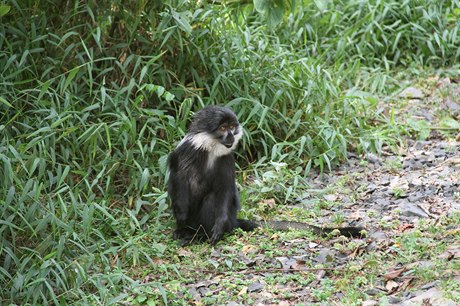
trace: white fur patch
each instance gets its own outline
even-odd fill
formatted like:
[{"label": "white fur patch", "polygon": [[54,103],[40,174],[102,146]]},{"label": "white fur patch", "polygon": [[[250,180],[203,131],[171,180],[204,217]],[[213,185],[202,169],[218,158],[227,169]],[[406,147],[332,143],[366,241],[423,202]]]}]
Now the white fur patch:
[{"label": "white fur patch", "polygon": [[232,147],[228,148],[208,133],[204,132],[199,133],[195,134],[187,134],[178,145],[177,147],[181,146],[186,140],[190,141],[193,146],[197,149],[201,149],[205,150],[209,152],[207,165],[210,169],[218,157],[224,156],[230,154],[236,147],[243,134],[241,127],[238,127],[238,130],[236,134],[234,134],[234,142]]}]

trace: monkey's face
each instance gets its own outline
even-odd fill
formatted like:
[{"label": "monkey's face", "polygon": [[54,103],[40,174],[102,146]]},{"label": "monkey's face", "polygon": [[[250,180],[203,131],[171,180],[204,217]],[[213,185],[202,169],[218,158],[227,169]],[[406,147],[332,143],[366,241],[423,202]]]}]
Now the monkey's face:
[{"label": "monkey's face", "polygon": [[229,121],[231,122],[226,122],[222,123],[214,133],[215,137],[219,140],[221,144],[228,148],[232,148],[235,144],[235,147],[237,143],[241,137],[242,133],[241,131],[241,127],[239,126],[238,122],[233,122]]},{"label": "monkey's face", "polygon": [[236,147],[238,142],[242,136],[242,128],[234,112],[228,108],[219,106],[208,106],[197,112],[189,128],[189,136],[187,137],[196,148],[204,149],[216,156],[220,156],[230,154]]}]

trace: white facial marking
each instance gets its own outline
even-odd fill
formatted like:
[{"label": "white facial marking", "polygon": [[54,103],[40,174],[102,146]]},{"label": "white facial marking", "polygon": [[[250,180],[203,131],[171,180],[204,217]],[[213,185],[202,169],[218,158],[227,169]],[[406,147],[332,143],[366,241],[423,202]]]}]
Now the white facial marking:
[{"label": "white facial marking", "polygon": [[207,167],[211,168],[217,158],[226,155],[230,154],[236,147],[243,134],[241,127],[238,127],[234,136],[234,141],[233,145],[229,148],[222,144],[210,134],[205,132],[194,134],[187,134],[178,145],[177,147],[181,146],[185,141],[190,141],[193,146],[197,149],[201,149],[205,150],[209,152]]}]

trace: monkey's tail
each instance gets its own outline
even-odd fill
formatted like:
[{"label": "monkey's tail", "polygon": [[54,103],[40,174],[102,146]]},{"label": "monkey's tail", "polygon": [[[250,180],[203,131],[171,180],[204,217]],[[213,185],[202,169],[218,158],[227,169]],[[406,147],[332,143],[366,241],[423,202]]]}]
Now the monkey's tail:
[{"label": "monkey's tail", "polygon": [[267,227],[274,230],[279,230],[284,231],[293,229],[310,230],[314,233],[318,235],[325,235],[330,233],[334,231],[338,231],[341,235],[345,236],[354,237],[362,237],[364,228],[356,226],[338,227],[322,227],[305,223],[293,221],[258,221],[242,220],[238,219],[239,227],[246,231],[251,231],[258,227]]},{"label": "monkey's tail", "polygon": [[255,228],[260,227],[260,224],[254,221],[241,219],[238,219],[238,227],[242,229],[244,231],[253,231]]}]

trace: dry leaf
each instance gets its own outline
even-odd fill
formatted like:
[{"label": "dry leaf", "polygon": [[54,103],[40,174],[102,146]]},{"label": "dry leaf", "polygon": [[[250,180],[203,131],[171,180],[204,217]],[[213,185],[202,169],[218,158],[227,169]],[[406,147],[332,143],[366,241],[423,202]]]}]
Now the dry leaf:
[{"label": "dry leaf", "polygon": [[440,254],[438,258],[449,260],[456,259],[460,258],[460,245],[452,245],[448,247],[446,251],[441,254]]},{"label": "dry leaf", "polygon": [[248,287],[246,286],[244,286],[239,292],[238,294],[239,296],[247,294],[248,290]]},{"label": "dry leaf", "polygon": [[392,280],[400,276],[406,269],[404,266],[403,268],[395,270],[392,271],[383,275],[384,279],[387,280]]},{"label": "dry leaf", "polygon": [[362,219],[362,213],[359,211],[355,211],[351,213],[350,213],[347,219],[350,220],[358,221]]},{"label": "dry leaf", "polygon": [[242,249],[242,253],[245,255],[247,255],[249,253],[254,253],[256,252],[256,248],[254,246],[250,245],[244,245]]},{"label": "dry leaf", "polygon": [[324,197],[326,201],[331,202],[332,202],[336,201],[338,197],[336,196],[338,195],[328,194],[330,195],[325,195]]},{"label": "dry leaf", "polygon": [[401,291],[406,291],[410,285],[413,279],[414,278],[406,278],[400,286]]},{"label": "dry leaf", "polygon": [[400,232],[404,232],[408,230],[409,229],[410,229],[414,228],[414,224],[402,224],[398,227],[397,231]]},{"label": "dry leaf", "polygon": [[447,230],[447,231],[443,233],[443,237],[452,236],[460,235],[460,228],[456,228],[456,229]]},{"label": "dry leaf", "polygon": [[320,270],[315,273],[316,277],[316,280],[320,280],[323,279],[326,274],[326,271],[324,270]]},{"label": "dry leaf", "polygon": [[306,268],[306,261],[304,260],[296,260],[296,262],[292,265],[291,266],[292,269],[298,270],[302,270]]},{"label": "dry leaf", "polygon": [[392,294],[392,293],[396,292],[399,287],[399,284],[392,280],[391,280],[387,282],[385,286],[386,290],[387,290],[388,294]]},{"label": "dry leaf", "polygon": [[193,253],[187,248],[183,248],[183,247],[179,249],[178,250],[178,256],[182,256],[187,257],[193,256]]}]

